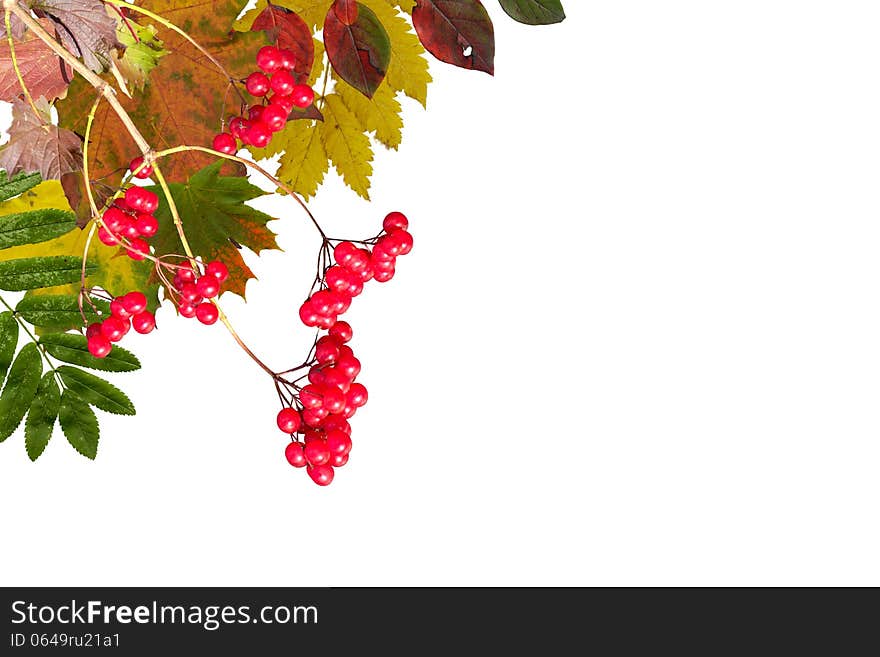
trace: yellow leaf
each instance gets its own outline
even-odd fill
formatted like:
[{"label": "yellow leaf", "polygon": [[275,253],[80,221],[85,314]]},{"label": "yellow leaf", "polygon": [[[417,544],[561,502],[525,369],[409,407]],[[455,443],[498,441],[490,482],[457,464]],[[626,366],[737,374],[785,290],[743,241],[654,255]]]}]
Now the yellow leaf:
[{"label": "yellow leaf", "polygon": [[348,84],[334,76],[335,82],[334,92],[339,95],[347,108],[357,117],[363,131],[375,133],[375,139],[387,147],[396,150],[401,143],[403,122],[401,116],[401,104],[397,101],[395,92],[384,81],[379,87],[371,100]]},{"label": "yellow leaf", "polygon": [[280,165],[276,175],[281,181],[306,198],[314,196],[329,167],[328,158],[321,141],[319,122],[300,120],[288,124],[285,129],[277,134],[274,139],[282,140],[286,152],[280,159]]},{"label": "yellow leaf", "polygon": [[[322,29],[324,19],[333,0],[273,0],[272,4],[296,12],[312,29]],[[233,24],[234,29],[238,31],[249,31],[258,15],[268,6],[267,0],[257,0],[257,4]]]},{"label": "yellow leaf", "polygon": [[323,112],[325,119],[320,125],[321,139],[328,157],[347,185],[364,198],[369,200],[370,176],[373,170],[371,165],[373,154],[369,138],[363,133],[356,117],[343,103],[341,97],[335,94],[331,94],[326,97]]},{"label": "yellow leaf", "polygon": [[385,0],[360,0],[374,11],[389,35],[392,54],[385,80],[394,91],[401,91],[426,107],[427,99],[427,88],[432,79],[428,71],[428,63],[424,49],[408,21],[393,7]]}]

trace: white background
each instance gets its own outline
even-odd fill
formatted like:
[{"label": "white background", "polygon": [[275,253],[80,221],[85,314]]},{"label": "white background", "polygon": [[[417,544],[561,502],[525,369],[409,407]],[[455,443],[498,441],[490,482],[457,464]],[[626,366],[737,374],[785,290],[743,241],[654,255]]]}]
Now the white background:
[{"label": "white background", "polygon": [[[880,47],[877,2],[755,1],[623,1],[602,3],[567,0],[568,19],[561,27],[529,28],[512,22],[490,1],[498,42],[496,78],[435,64],[428,112],[409,102],[403,148],[377,157],[371,206],[333,180],[312,207],[337,234],[372,235],[386,211],[399,208],[410,215],[417,246],[389,285],[371,285],[350,313],[371,402],[354,420],[355,452],[329,489],[320,489],[283,460],[284,437],[274,428],[276,402],[270,381],[237,350],[220,325],[208,328],[160,313],[161,332],[126,343],[144,358],[144,371],[115,378],[139,405],[136,419],[104,416],[99,459],[88,463],[56,436],[36,466],[27,460],[19,433],[0,446],[0,576],[6,585],[707,585],[880,584],[877,518],[880,416],[880,198]],[[275,224],[284,251],[259,258],[247,305],[228,299],[230,314],[248,340],[276,367],[298,363],[310,337],[296,319],[318,243],[297,208],[279,200],[262,204],[284,218]]]}]

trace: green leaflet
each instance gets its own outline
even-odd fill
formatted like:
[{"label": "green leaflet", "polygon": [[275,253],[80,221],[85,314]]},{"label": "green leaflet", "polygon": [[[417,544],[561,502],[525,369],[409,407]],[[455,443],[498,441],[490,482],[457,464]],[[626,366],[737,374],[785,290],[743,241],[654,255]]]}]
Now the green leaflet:
[{"label": "green leaflet", "polygon": [[19,326],[11,312],[5,312],[0,315],[0,384],[2,384],[9,367],[14,357],[19,335]]},{"label": "green leaflet", "polygon": [[504,11],[516,21],[530,25],[544,25],[562,22],[566,17],[560,0],[499,0]]},{"label": "green leaflet", "polygon": [[41,175],[38,173],[26,173],[22,172],[9,179],[5,171],[0,171],[0,202],[2,202],[19,195],[32,188],[41,182]]},{"label": "green leaflet", "polygon": [[[16,312],[29,323],[42,328],[64,331],[72,329],[77,329],[83,326],[83,318],[80,312],[77,294],[60,295],[40,294],[28,294],[16,305]],[[90,304],[84,300],[83,307],[87,324],[100,321],[103,317],[97,314]],[[109,314],[109,303],[102,300],[93,299],[92,301],[101,311],[105,317]]]},{"label": "green leaflet", "polygon": [[48,353],[58,360],[68,363],[101,371],[112,372],[128,372],[140,369],[141,364],[137,357],[129,351],[115,344],[109,355],[102,359],[96,358],[89,353],[85,335],[61,333],[59,334],[48,334],[41,337],[40,342]]},{"label": "green leaflet", "polygon": [[25,447],[29,457],[33,462],[43,453],[51,437],[61,401],[61,393],[53,373],[49,372],[43,376],[29,410],[25,425]]},{"label": "green leaflet", "polygon": [[58,416],[62,430],[68,441],[76,451],[90,459],[95,459],[97,452],[100,431],[97,419],[93,411],[86,402],[81,399],[69,389],[62,393]]},{"label": "green leaflet", "polygon": [[68,233],[76,227],[76,215],[71,212],[51,208],[30,211],[0,216],[0,249],[44,242]]},{"label": "green leaflet", "polygon": [[4,441],[12,434],[22,421],[37,391],[42,371],[42,361],[38,350],[35,344],[30,343],[21,349],[10,369],[8,379],[0,397],[0,442]]},{"label": "green leaflet", "polygon": [[[82,258],[74,256],[49,256],[43,257],[24,258],[0,262],[0,290],[21,291],[71,283],[81,280]],[[96,266],[89,263],[86,268],[87,275],[95,272]]]},{"label": "green leaflet", "polygon": [[85,371],[69,366],[62,366],[57,369],[65,385],[81,399],[94,406],[110,413],[124,415],[133,415],[137,412],[130,399],[120,390],[105,380]]}]

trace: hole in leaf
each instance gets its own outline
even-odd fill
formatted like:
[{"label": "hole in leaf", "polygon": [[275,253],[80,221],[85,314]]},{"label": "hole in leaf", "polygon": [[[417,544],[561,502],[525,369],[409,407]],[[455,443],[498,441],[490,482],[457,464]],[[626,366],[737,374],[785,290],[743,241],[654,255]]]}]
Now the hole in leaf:
[{"label": "hole in leaf", "polygon": [[463,50],[463,54],[465,57],[469,57],[473,54],[473,50],[472,46],[468,45]]}]

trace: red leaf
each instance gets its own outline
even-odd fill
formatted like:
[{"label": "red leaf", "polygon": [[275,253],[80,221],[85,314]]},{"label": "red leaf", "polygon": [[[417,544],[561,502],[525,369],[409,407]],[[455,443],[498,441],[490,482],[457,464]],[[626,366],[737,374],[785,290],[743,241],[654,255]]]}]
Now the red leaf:
[{"label": "red leaf", "polygon": [[412,12],[413,24],[422,43],[429,52],[440,60],[463,68],[483,71],[494,75],[494,27],[488,14],[479,0],[417,0]]},{"label": "red leaf", "polygon": [[363,93],[366,97],[371,98],[384,78],[391,58],[391,45],[387,32],[371,9],[360,3],[349,0],[337,0],[327,13],[324,25],[324,41],[328,57],[336,73],[346,82]]},{"label": "red leaf", "polygon": [[251,27],[252,31],[264,31],[270,41],[275,41],[278,47],[291,50],[296,55],[296,63],[294,70],[298,82],[309,77],[314,61],[314,44],[310,28],[298,14],[279,6],[269,4],[266,8],[256,19]]},{"label": "red leaf", "polygon": [[[64,94],[73,75],[71,67],[65,63],[63,70],[61,61],[51,49],[31,31],[27,31],[22,39],[15,42],[14,46],[18,65],[26,86],[34,98],[42,96],[51,101]],[[23,93],[12,63],[8,41],[5,37],[0,40],[0,100],[10,102]],[[54,27],[49,19],[38,20],[46,30],[53,31]],[[0,17],[0,25],[4,21]]]}]

